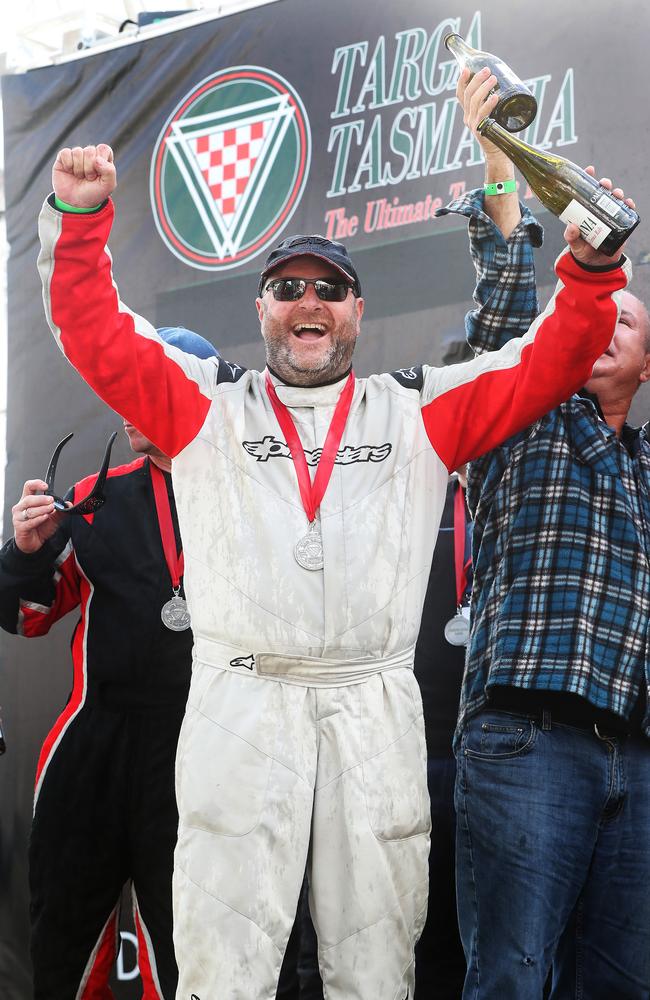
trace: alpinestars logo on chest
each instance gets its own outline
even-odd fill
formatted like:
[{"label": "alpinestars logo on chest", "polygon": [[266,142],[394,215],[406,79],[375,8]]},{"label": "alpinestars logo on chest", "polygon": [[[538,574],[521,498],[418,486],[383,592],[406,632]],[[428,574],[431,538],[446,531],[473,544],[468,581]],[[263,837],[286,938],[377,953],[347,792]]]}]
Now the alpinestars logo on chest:
[{"label": "alpinestars logo on chest", "polygon": [[[392,444],[388,442],[381,445],[346,446],[338,450],[335,465],[348,465],[363,462],[382,462],[389,456],[392,450]],[[241,443],[250,456],[254,457],[257,462],[265,462],[272,458],[291,458],[291,453],[287,444],[271,435],[266,435],[261,441],[245,441]],[[305,449],[305,456],[308,466],[317,466],[322,453],[322,448],[318,448],[311,451]]]}]

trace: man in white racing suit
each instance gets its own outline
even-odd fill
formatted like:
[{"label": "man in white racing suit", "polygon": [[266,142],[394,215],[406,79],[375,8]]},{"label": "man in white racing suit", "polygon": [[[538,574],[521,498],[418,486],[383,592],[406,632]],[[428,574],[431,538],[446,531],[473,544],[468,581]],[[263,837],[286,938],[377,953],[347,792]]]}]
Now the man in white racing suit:
[{"label": "man in white racing suit", "polygon": [[[571,395],[588,380],[593,362],[608,347],[617,317],[616,293],[628,282],[628,261],[612,262],[584,243],[573,226],[566,233],[570,247],[557,259],[557,292],[526,336],[493,353],[444,370],[426,366],[356,379],[350,365],[363,310],[359,279],[345,247],[318,236],[287,239],[267,259],[256,300],[269,366],[261,373],[219,360],[200,360],[164,344],[152,326],[120,302],[106,246],[114,213],[109,197],[117,182],[111,149],[101,145],[61,150],[53,167],[53,192],[41,212],[41,268],[47,317],[60,348],[97,394],[173,458],[173,481],[185,554],[185,585],[195,638],[193,678],[177,754],[179,830],[174,879],[175,940],[181,1000],[272,1000],[306,866],[325,995],[330,1000],[404,1000],[413,996],[413,949],[427,915],[429,812],[421,699],[412,669],[415,641],[449,472],[499,443]],[[480,95],[489,111],[490,77]]]}]

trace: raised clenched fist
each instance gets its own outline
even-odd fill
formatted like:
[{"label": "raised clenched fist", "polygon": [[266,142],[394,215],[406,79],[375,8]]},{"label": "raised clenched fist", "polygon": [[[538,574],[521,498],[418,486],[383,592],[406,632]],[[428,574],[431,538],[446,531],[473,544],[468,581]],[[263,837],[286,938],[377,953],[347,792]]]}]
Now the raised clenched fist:
[{"label": "raised clenched fist", "polygon": [[116,187],[116,173],[112,149],[105,144],[82,147],[64,148],[59,151],[52,170],[52,180],[54,193],[60,200],[71,206],[82,208],[92,208],[102,203]]}]

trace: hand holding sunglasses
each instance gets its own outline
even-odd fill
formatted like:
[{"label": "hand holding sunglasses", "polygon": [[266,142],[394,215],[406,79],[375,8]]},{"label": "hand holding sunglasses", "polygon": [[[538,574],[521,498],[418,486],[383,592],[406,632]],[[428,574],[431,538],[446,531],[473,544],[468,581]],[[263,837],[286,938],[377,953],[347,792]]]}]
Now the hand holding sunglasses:
[{"label": "hand holding sunglasses", "polygon": [[54,451],[48,467],[45,479],[47,487],[44,494],[52,496],[55,510],[62,513],[83,515],[93,513],[99,509],[105,502],[105,497],[103,492],[106,481],[111,451],[118,432],[113,432],[108,441],[105,450],[100,471],[92,490],[85,498],[76,504],[70,506],[54,492],[54,485],[56,470],[60,453],[67,442],[73,437],[73,433],[69,434],[60,441]]},{"label": "hand holding sunglasses", "polygon": [[47,484],[41,479],[25,481],[20,499],[12,509],[12,516],[14,535],[14,543],[19,551],[26,554],[33,554],[39,551],[48,539],[53,536],[59,525],[62,515],[55,511],[53,498],[44,493]]},{"label": "hand holding sunglasses", "polygon": [[24,485],[21,497],[12,510],[15,543],[19,550],[27,554],[37,552],[56,531],[63,514],[85,514],[92,513],[100,508],[105,501],[103,490],[106,479],[111,449],[117,433],[113,433],[107,444],[101,470],[91,493],[77,504],[73,505],[54,493],[54,479],[59,455],[63,447],[73,435],[68,435],[58,444],[50,461],[45,480],[29,480]]}]

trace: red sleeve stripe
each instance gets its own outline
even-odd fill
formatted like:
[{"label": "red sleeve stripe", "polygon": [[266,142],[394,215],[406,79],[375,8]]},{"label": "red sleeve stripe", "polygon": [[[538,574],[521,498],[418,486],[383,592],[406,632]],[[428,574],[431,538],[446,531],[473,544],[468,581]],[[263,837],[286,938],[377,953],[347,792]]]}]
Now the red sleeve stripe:
[{"label": "red sleeve stripe", "polygon": [[79,579],[72,545],[69,541],[55,560],[53,579],[55,590],[53,602],[49,607],[26,599],[20,599],[17,627],[17,633],[29,638],[46,634],[52,625],[79,604]]},{"label": "red sleeve stripe", "polygon": [[595,361],[609,346],[618,317],[617,294],[627,283],[627,268],[595,273],[583,270],[567,251],[556,262],[556,271],[560,279],[554,296],[524,337],[511,340],[499,351],[484,354],[466,363],[435,371],[432,398],[421,409],[428,436],[435,450],[450,471],[486,452],[533,422],[568,398],[588,381]]},{"label": "red sleeve stripe", "polygon": [[36,772],[34,802],[35,808],[47,769],[67,729],[83,706],[87,689],[87,637],[93,593],[94,588],[77,562],[77,568],[80,578],[81,620],[75,631],[72,646],[73,674],[73,686],[69,701],[45,739],[40,754]]},{"label": "red sleeve stripe", "polygon": [[101,212],[91,215],[59,214],[47,202],[40,219],[41,251],[39,262],[47,318],[60,349],[95,392],[109,405],[133,424],[168,455],[175,456],[198,434],[210,408],[217,367],[213,360],[201,360],[165,344],[146,320],[132,312],[120,300],[113,279],[111,257],[106,245],[113,217],[112,203]]},{"label": "red sleeve stripe", "polygon": [[[52,605],[46,606],[33,602],[21,599],[19,617],[21,621],[24,619],[24,613],[27,612],[29,619],[29,612],[34,612],[43,615],[48,615],[52,609]],[[18,634],[24,635],[24,629],[21,629]]]}]

